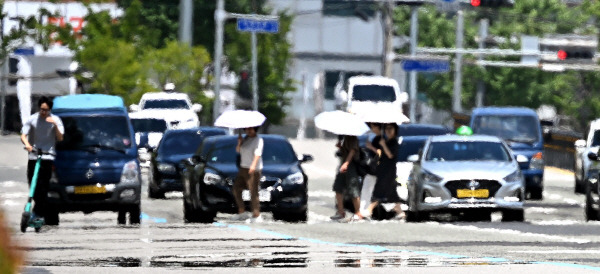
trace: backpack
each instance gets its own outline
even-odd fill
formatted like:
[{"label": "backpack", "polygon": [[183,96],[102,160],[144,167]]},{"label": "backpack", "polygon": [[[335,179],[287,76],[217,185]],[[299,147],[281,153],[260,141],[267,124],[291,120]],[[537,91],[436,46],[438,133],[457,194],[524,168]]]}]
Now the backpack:
[{"label": "backpack", "polygon": [[359,148],[359,158],[356,162],[358,174],[359,176],[372,175],[376,175],[376,170],[379,160],[379,156],[367,148]]}]

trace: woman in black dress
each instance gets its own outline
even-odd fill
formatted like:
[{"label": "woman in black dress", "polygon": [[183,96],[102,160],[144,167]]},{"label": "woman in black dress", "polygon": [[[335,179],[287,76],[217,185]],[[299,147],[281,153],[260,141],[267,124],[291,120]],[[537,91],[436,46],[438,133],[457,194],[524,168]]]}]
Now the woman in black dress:
[{"label": "woman in black dress", "polygon": [[384,131],[386,138],[381,138],[378,143],[373,142],[373,145],[377,147],[380,152],[380,156],[379,165],[377,166],[376,175],[377,178],[368,212],[371,213],[379,203],[396,203],[395,210],[397,214],[396,217],[400,219],[405,219],[405,214],[402,210],[400,204],[401,201],[397,193],[396,170],[397,156],[398,146],[399,146],[397,137],[398,127],[396,124],[384,124]]}]

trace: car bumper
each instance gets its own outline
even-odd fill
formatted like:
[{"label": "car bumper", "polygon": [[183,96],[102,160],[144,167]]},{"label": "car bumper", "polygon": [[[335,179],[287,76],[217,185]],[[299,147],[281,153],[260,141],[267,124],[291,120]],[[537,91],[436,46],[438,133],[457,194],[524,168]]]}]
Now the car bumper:
[{"label": "car bumper", "polygon": [[47,200],[49,204],[54,209],[62,212],[81,211],[85,212],[100,211],[118,211],[130,206],[139,205],[140,203],[141,184],[109,184],[105,185],[106,189],[106,193],[90,194],[74,194],[74,186],[66,186],[54,183],[50,183],[49,187]]},{"label": "car bumper", "polygon": [[182,191],[183,189],[183,185],[181,180],[179,179],[169,178],[165,178],[160,180],[160,182],[158,186],[160,190],[165,192],[172,191]]},{"label": "car bumper", "polygon": [[[268,188],[259,190],[260,191],[266,191],[270,193],[270,200],[260,202],[261,211],[272,212],[278,211],[293,212],[300,212],[307,209],[307,197],[306,188],[303,186],[294,186],[284,187],[276,185]],[[229,213],[237,213],[237,207],[233,196],[232,187],[226,186],[204,186],[200,196],[202,203],[203,210],[208,211],[213,211]],[[246,206],[249,206],[250,202],[249,201],[245,201]]]}]

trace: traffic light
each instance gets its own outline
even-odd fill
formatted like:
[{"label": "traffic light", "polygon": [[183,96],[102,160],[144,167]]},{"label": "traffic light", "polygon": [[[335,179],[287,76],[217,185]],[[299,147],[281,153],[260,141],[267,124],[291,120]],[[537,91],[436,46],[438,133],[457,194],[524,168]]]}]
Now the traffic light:
[{"label": "traffic light", "polygon": [[557,55],[558,60],[577,59],[588,60],[594,58],[595,52],[594,54],[594,50],[590,49],[582,48],[573,48],[569,49],[562,49],[558,50]]},{"label": "traffic light", "polygon": [[238,92],[239,96],[245,99],[251,99],[252,95],[250,91],[249,82],[249,72],[246,70],[242,70],[240,73],[240,80],[238,84]]},{"label": "traffic light", "polygon": [[[18,72],[18,68],[19,60],[20,59],[11,57],[10,56],[8,65],[9,69],[9,75],[17,76],[16,75]],[[18,79],[13,79],[9,78],[8,81],[9,86],[16,86]]]},{"label": "traffic light", "polygon": [[514,0],[471,0],[471,5],[474,7],[512,7],[514,4]]}]

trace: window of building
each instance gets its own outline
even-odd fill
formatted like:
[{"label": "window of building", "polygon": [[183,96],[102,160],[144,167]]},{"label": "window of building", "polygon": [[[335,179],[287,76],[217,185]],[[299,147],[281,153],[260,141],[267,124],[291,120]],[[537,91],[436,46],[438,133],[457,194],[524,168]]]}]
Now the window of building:
[{"label": "window of building", "polygon": [[370,18],[374,18],[376,13],[376,3],[372,2],[359,1],[351,0],[323,0],[323,7],[322,12],[324,16],[335,16],[354,17],[358,17],[364,20],[368,20]]}]

